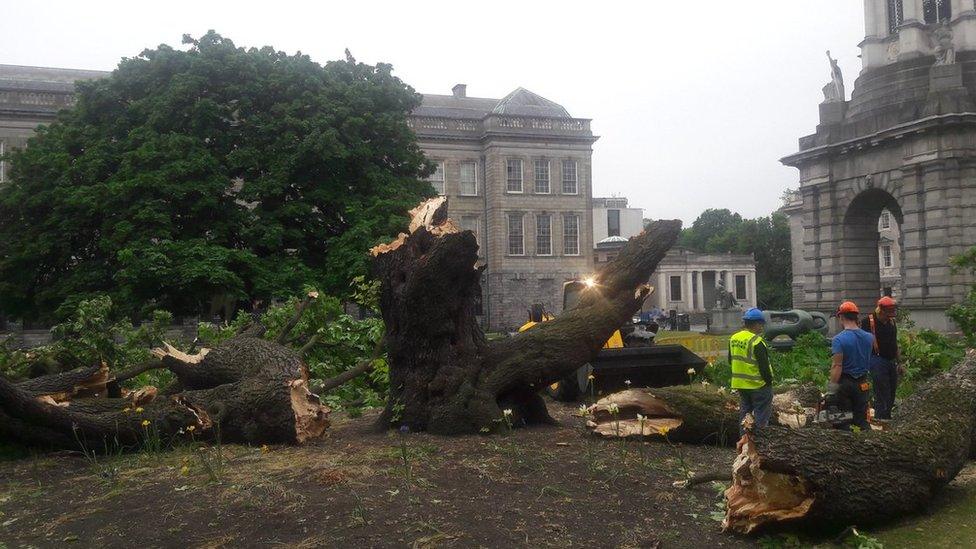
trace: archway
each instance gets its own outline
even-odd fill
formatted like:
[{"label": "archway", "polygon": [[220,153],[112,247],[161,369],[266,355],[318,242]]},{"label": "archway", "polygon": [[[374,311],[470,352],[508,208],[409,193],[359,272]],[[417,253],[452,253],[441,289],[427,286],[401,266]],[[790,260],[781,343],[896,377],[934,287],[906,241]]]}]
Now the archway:
[{"label": "archway", "polygon": [[[904,220],[901,208],[896,199],[889,193],[881,189],[873,188],[861,192],[850,202],[845,213],[837,269],[840,273],[840,287],[843,300],[853,300],[860,307],[870,309],[886,287],[891,288],[892,293],[900,296],[902,292],[892,280],[899,279],[898,286],[903,285],[903,264],[901,256],[901,232],[898,228],[902,227]],[[890,247],[889,252],[899,256],[891,258],[891,262],[886,265],[879,227],[883,212],[889,212],[889,226],[897,225],[890,233],[898,241],[885,243]],[[890,276],[891,269],[898,269],[899,273],[894,277]],[[882,282],[882,270],[890,273]]]}]

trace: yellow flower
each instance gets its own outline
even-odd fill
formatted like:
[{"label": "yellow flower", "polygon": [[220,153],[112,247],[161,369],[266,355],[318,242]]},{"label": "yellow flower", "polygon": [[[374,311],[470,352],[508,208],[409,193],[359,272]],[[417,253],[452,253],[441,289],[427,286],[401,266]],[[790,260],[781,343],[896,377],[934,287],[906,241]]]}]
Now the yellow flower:
[{"label": "yellow flower", "polygon": [[123,413],[129,413],[131,410],[131,408],[127,407],[122,410]]},{"label": "yellow flower", "polygon": [[146,419],[147,420],[143,420],[141,424],[144,427],[146,427],[150,425],[150,420]]},{"label": "yellow flower", "polygon": [[670,430],[670,426],[662,426],[658,428],[658,432],[662,435],[667,435],[668,431]]},{"label": "yellow flower", "polygon": [[191,425],[186,428],[187,433],[188,432],[192,432],[196,430],[194,429],[197,428],[193,425]]},{"label": "yellow flower", "polygon": [[141,407],[137,407],[136,409],[135,407],[135,412],[137,413],[141,413],[145,410]]},{"label": "yellow flower", "polygon": [[265,444],[260,447],[261,452],[263,453],[267,453],[270,451],[269,447]]},{"label": "yellow flower", "polygon": [[189,471],[189,467],[187,465],[183,465],[180,470],[181,475],[185,476],[188,475]]},{"label": "yellow flower", "polygon": [[592,380],[591,381],[595,379],[595,376],[593,374],[589,374],[588,376],[588,380]]}]

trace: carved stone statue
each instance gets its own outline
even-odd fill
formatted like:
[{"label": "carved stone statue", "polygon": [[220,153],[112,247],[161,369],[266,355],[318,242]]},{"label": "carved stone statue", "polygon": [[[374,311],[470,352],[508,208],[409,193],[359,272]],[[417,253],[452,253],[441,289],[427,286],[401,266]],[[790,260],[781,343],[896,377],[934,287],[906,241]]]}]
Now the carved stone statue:
[{"label": "carved stone statue", "polygon": [[936,58],[935,65],[950,65],[955,63],[955,48],[953,42],[953,34],[951,29],[947,23],[943,23],[934,31],[932,36],[935,43],[935,56]]},{"label": "carved stone statue", "polygon": [[841,102],[845,100],[845,90],[842,72],[836,60],[832,58],[828,49],[826,53],[831,66],[831,82],[823,87],[824,99],[825,103]]},{"label": "carved stone statue", "polygon": [[728,310],[738,305],[734,295],[725,288],[724,281],[719,280],[715,288],[716,296],[716,300],[721,310]]}]

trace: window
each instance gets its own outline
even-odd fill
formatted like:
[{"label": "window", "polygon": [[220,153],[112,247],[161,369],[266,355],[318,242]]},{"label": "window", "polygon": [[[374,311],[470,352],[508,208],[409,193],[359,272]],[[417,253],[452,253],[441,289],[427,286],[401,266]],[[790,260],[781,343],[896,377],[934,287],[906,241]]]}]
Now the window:
[{"label": "window", "polygon": [[884,211],[881,215],[880,220],[880,229],[890,229],[890,214],[888,211]]},{"label": "window", "polygon": [[535,193],[542,194],[548,194],[551,192],[550,187],[550,165],[548,160],[536,160],[534,168],[535,180]]},{"label": "window", "polygon": [[5,172],[6,164],[2,157],[5,153],[5,143],[2,141],[0,141],[0,184],[4,183],[6,179],[6,174]]},{"label": "window", "polygon": [[923,0],[923,11],[924,19],[927,24],[931,24],[940,23],[951,19],[951,0]]},{"label": "window", "polygon": [[519,213],[510,213],[508,216],[508,255],[514,255],[519,256],[524,255],[524,239],[523,214]]},{"label": "window", "polygon": [[891,245],[882,245],[882,263],[883,267],[888,268],[892,267],[892,249]]},{"label": "window", "polygon": [[463,196],[475,196],[478,194],[477,175],[477,162],[461,162],[460,167],[459,194]]},{"label": "window", "polygon": [[577,162],[574,160],[564,160],[562,163],[562,194],[579,194],[578,185]]},{"label": "window", "polygon": [[523,192],[523,183],[522,160],[518,159],[508,159],[507,162],[506,172],[507,178],[507,192],[515,193],[519,193]]},{"label": "window", "polygon": [[620,210],[608,210],[607,213],[608,236],[621,236],[620,227]]},{"label": "window", "polygon": [[579,239],[580,230],[579,223],[579,216],[574,214],[564,215],[563,222],[563,233],[564,255],[573,256],[580,254]]},{"label": "window", "polygon": [[893,34],[897,33],[898,29],[903,23],[903,4],[902,0],[887,0],[887,17],[889,34]]},{"label": "window", "polygon": [[669,295],[669,301],[678,302],[682,301],[682,278],[679,274],[679,276],[670,276],[669,279],[670,292]]},{"label": "window", "polygon": [[463,230],[468,230],[473,232],[480,247],[480,220],[478,216],[462,215],[461,218],[461,226]]},{"label": "window", "polygon": [[440,195],[445,195],[445,187],[444,162],[435,162],[435,172],[427,178],[427,181],[431,183],[435,190]]},{"label": "window", "polygon": [[547,256],[552,255],[551,220],[551,216],[547,214],[540,214],[536,216],[536,255]]},{"label": "window", "polygon": [[746,300],[747,296],[746,275],[735,275],[735,298],[738,300]]}]

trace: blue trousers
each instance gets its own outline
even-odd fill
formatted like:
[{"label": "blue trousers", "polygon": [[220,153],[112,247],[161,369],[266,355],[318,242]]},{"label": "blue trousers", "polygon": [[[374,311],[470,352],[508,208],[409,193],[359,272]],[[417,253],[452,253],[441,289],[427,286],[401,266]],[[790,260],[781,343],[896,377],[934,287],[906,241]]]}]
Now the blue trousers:
[{"label": "blue trousers", "polygon": [[751,412],[754,417],[756,429],[766,427],[769,423],[771,415],[773,394],[771,386],[767,385],[758,389],[737,389],[739,394],[740,402],[739,414],[740,436],[745,433],[742,427],[742,420]]},{"label": "blue trousers", "polygon": [[898,380],[897,366],[893,362],[879,356],[872,355],[870,363],[874,403],[875,417],[879,419],[890,419],[894,403]]}]

